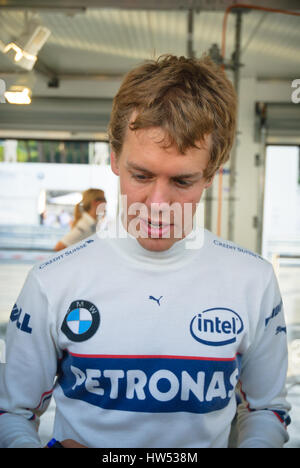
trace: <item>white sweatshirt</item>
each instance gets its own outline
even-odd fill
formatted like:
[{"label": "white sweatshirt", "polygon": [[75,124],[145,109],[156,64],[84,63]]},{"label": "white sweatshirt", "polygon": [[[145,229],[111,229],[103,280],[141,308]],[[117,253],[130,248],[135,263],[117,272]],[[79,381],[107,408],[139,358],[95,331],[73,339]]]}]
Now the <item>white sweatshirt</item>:
[{"label": "white sweatshirt", "polygon": [[96,221],[87,211],[83,211],[82,215],[76,224],[60,241],[67,247],[80,241],[92,235],[96,232]]},{"label": "white sweatshirt", "polygon": [[169,250],[162,252],[147,251],[132,237],[117,239],[99,239],[97,234],[33,267],[11,313],[7,334],[6,364],[2,365],[0,388],[0,445],[7,447],[39,447],[40,442],[36,429],[37,417],[46,410],[52,393],[57,407],[53,437],[59,440],[71,438],[89,447],[166,447],[170,448],[227,447],[230,428],[237,407],[235,389],[239,386],[243,402],[239,406],[239,447],[281,447],[288,439],[286,428],[289,408],[284,390],[287,366],[286,327],[280,294],[272,266],[257,255],[205,231],[204,246],[198,249],[186,248],[190,236],[174,244]]}]

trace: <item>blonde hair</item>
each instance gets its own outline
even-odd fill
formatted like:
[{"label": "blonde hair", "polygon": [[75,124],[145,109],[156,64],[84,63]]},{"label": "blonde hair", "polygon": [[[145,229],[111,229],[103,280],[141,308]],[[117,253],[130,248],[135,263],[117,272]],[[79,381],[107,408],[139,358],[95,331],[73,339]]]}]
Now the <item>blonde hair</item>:
[{"label": "blonde hair", "polygon": [[75,226],[80,219],[84,211],[88,212],[90,209],[93,201],[101,201],[106,202],[104,191],[100,189],[90,188],[82,193],[82,201],[75,205],[74,212],[74,219],[72,224],[72,228]]},{"label": "blonde hair", "polygon": [[[201,59],[178,57],[171,55],[162,55],[156,60],[148,61],[128,73],[125,77],[117,94],[114,99],[108,131],[111,145],[117,157],[120,155],[125,135],[128,128],[133,131],[144,128],[157,127],[163,128],[167,134],[164,142],[167,146],[176,145],[180,153],[184,154],[185,150],[191,147],[195,147],[197,142],[203,141],[206,134],[212,133],[212,145],[210,161],[204,175],[208,180],[229,158],[230,150],[233,144],[235,133],[237,100],[234,88],[224,71],[207,56],[203,55]],[[136,114],[135,120],[129,121],[132,115],[135,110]]]}]

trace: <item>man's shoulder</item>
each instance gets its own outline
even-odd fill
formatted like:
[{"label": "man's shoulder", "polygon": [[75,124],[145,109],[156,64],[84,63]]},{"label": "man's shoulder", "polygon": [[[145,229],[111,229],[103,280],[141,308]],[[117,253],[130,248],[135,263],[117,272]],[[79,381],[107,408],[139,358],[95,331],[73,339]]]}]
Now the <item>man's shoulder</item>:
[{"label": "man's shoulder", "polygon": [[46,259],[41,262],[34,265],[33,270],[38,274],[47,274],[47,272],[56,273],[58,274],[60,272],[65,268],[69,268],[76,267],[76,265],[82,265],[85,260],[90,256],[92,256],[95,252],[96,247],[98,243],[97,241],[98,239],[96,234],[91,236],[74,244],[67,247],[66,248],[51,255]]},{"label": "man's shoulder", "polygon": [[212,257],[222,262],[229,267],[230,266],[250,271],[261,271],[264,273],[268,272],[272,267],[269,261],[257,253],[234,242],[225,239],[216,235],[211,232],[206,230],[206,245]]}]

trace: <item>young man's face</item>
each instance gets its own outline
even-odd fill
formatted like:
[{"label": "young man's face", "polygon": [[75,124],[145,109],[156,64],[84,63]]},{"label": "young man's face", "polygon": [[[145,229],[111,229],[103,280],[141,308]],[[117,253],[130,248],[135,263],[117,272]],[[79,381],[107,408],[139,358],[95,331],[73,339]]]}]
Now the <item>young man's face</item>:
[{"label": "young man's face", "polygon": [[[174,243],[187,235],[192,230],[192,219],[203,192],[213,182],[204,179],[203,174],[208,164],[210,154],[211,138],[209,134],[203,143],[196,144],[200,149],[194,147],[187,150],[184,155],[180,154],[175,146],[167,148],[162,146],[162,141],[165,135],[160,127],[135,131],[128,130],[125,137],[121,153],[118,157],[112,152],[111,159],[111,164],[113,172],[120,177],[120,185],[121,195],[127,195],[127,218],[125,227],[129,233],[135,236],[142,247],[152,251],[162,251],[170,248]],[[140,211],[135,208],[141,206]]]}]

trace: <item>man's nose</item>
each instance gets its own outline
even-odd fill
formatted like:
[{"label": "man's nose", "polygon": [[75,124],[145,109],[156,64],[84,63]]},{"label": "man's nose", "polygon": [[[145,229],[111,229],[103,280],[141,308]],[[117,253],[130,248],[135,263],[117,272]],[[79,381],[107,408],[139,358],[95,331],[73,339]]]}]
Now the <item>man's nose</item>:
[{"label": "man's nose", "polygon": [[171,202],[171,196],[172,196],[170,187],[166,181],[158,181],[158,180],[153,182],[149,188],[149,191],[147,195],[147,205],[149,206],[155,204],[155,205],[159,210],[161,204],[161,208],[167,204],[169,205]]}]

